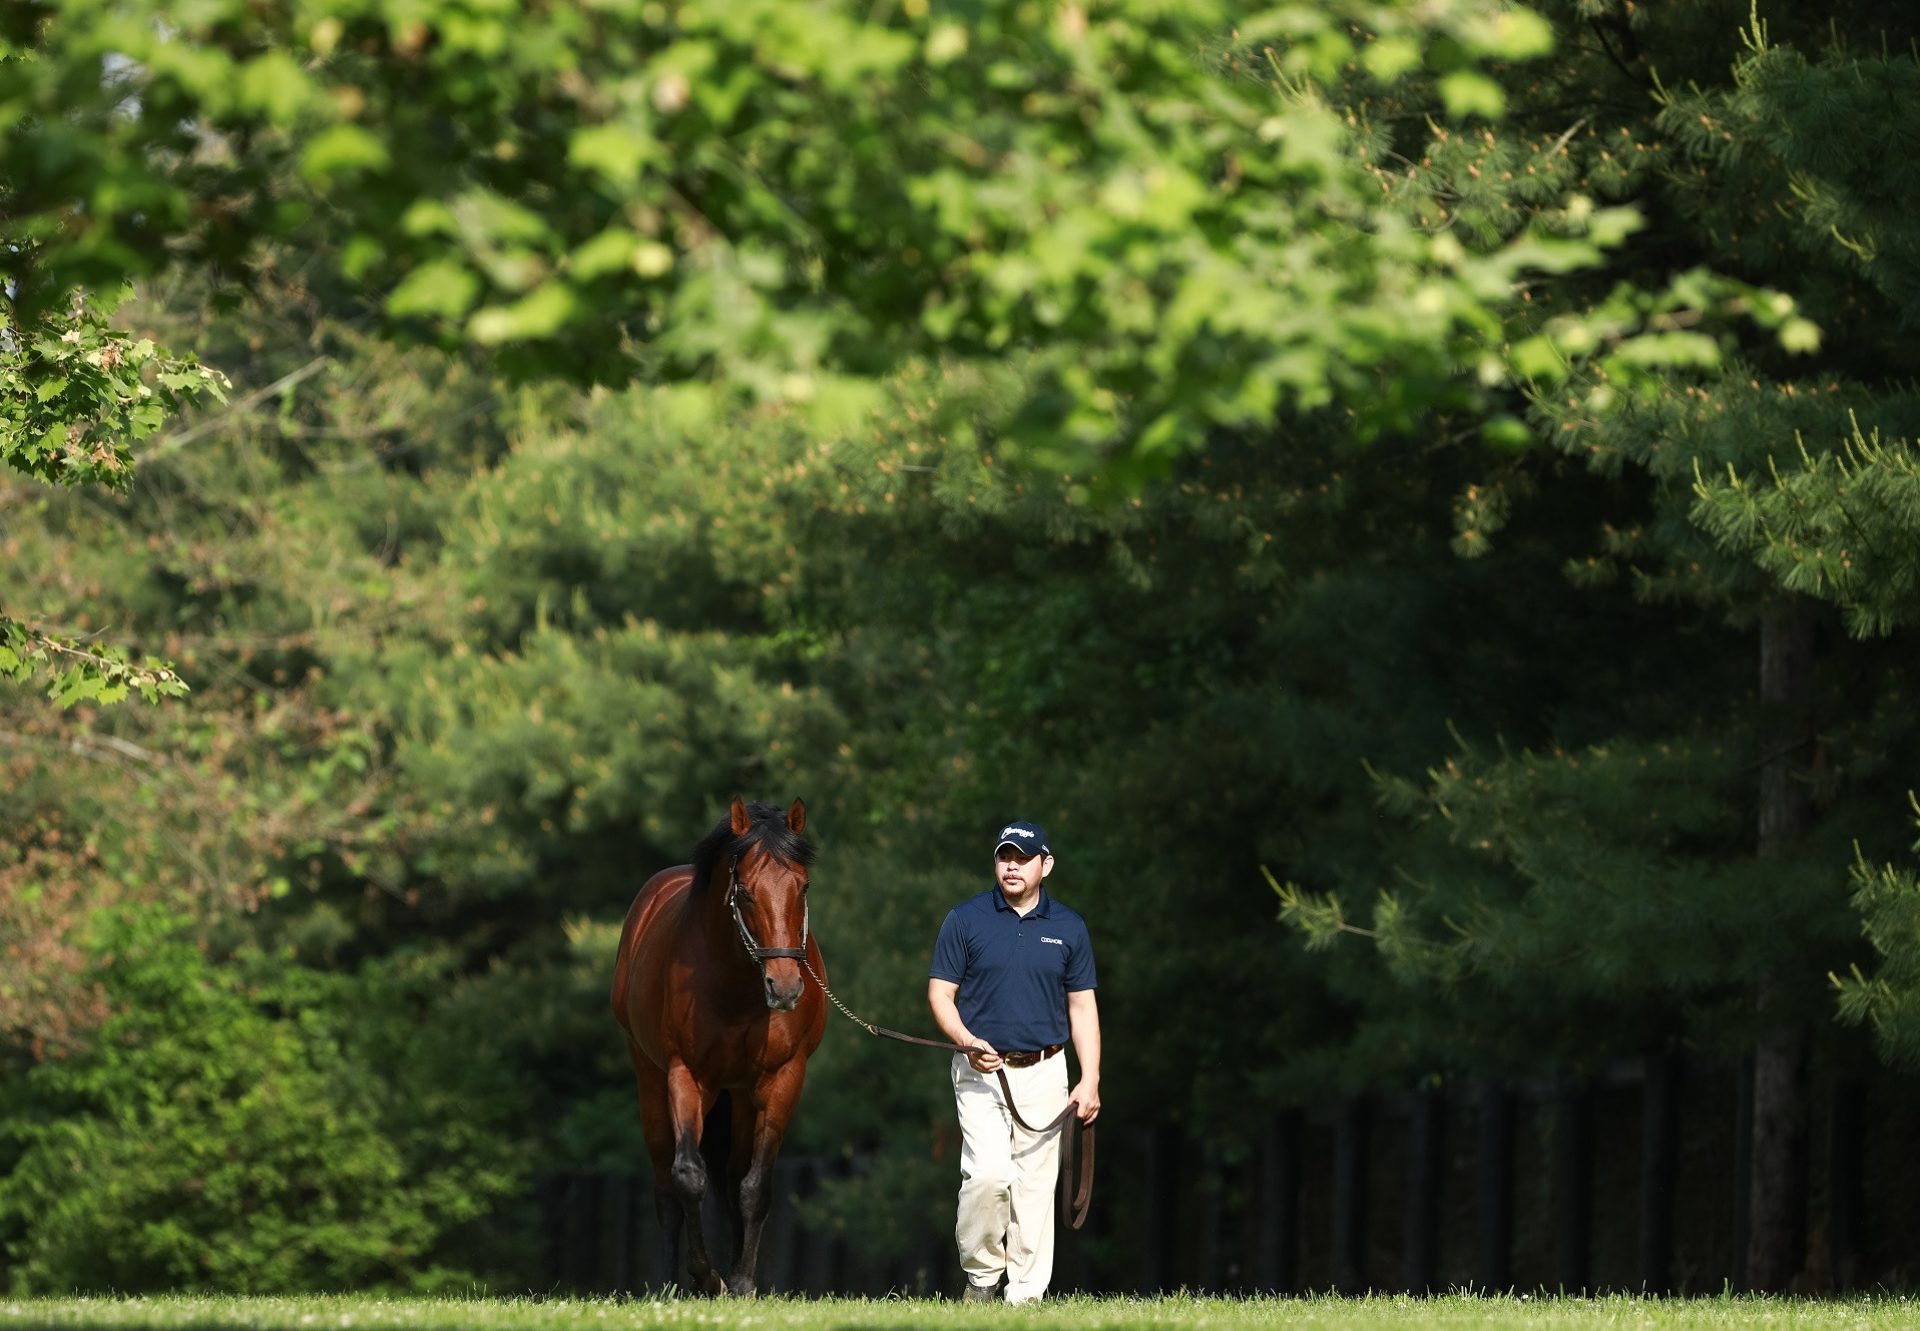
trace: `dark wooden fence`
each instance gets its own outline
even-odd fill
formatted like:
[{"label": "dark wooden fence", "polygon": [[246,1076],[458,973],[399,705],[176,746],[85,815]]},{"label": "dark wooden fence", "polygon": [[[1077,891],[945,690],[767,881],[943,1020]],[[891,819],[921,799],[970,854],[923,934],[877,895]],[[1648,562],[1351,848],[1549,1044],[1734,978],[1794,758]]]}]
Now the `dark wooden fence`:
[{"label": "dark wooden fence", "polygon": [[[544,1177],[535,1185],[547,1246],[545,1287],[581,1293],[636,1292],[665,1286],[669,1280],[649,1175],[577,1174]],[[773,1182],[774,1203],[763,1238],[759,1273],[762,1292],[812,1295],[899,1292],[921,1295],[958,1291],[951,1242],[946,1236],[929,1234],[906,1255],[877,1260],[826,1227],[801,1226],[795,1203],[812,1195],[824,1178],[856,1172],[860,1166],[851,1160],[784,1159],[776,1163]],[[724,1245],[726,1228],[715,1196],[709,1194],[705,1228],[710,1240]]]},{"label": "dark wooden fence", "polygon": [[[1112,1108],[1103,1120],[1099,1183],[1088,1229],[1062,1239],[1054,1288],[1109,1292],[1512,1289],[1713,1292],[1740,1282],[1750,1084],[1743,1071],[1659,1056],[1587,1081],[1431,1086],[1318,1111],[1280,1110],[1229,1133],[1194,1134],[1179,1122],[1130,1123]],[[1908,1285],[1920,1247],[1919,1095],[1912,1083],[1876,1072],[1826,1078],[1816,1098],[1808,1267],[1798,1284],[1802,1292]],[[959,1279],[949,1235],[942,1227],[894,1242],[894,1255],[873,1258],[827,1229],[800,1225],[795,1205],[833,1174],[859,1171],[857,1161],[782,1160],[760,1269],[762,1289],[809,1294],[955,1293]],[[657,1288],[667,1281],[647,1177],[552,1176],[539,1184],[551,1288],[603,1292]]]}]

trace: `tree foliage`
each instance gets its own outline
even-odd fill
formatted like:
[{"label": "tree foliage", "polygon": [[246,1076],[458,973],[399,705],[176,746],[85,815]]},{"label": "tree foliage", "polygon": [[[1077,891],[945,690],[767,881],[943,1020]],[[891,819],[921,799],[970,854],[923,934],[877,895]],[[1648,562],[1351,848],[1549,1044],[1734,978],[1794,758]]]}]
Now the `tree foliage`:
[{"label": "tree foliage", "polygon": [[[533,13],[447,5],[101,7],[70,1],[9,10],[0,170],[19,231],[17,324],[68,317],[71,290],[144,275],[141,300],[95,319],[97,344],[155,348],[138,384],[214,396],[191,351],[242,385],[219,413],[139,417],[133,489],[6,480],[8,601],[82,651],[100,629],[194,681],[192,707],[122,711],[7,694],[0,1014],[9,1072],[0,1236],[16,1284],[422,1284],[528,1268],[523,1169],[638,1168],[630,1074],[602,1004],[617,922],[646,874],[680,861],[732,793],[807,798],[823,848],[811,907],[836,990],[869,1017],[918,1029],[932,930],[986,868],[981,828],[1042,815],[1061,846],[1055,889],[1093,922],[1104,984],[1109,1122],[1121,1133],[1176,1115],[1243,1153],[1263,1111],[1436,1077],[1578,1074],[1677,1044],[1738,1056],[1766,1034],[1749,1001],[1758,978],[1784,976],[1795,1020],[1830,1011],[1829,975],[1903,1058],[1912,884],[1896,859],[1916,736],[1902,699],[1911,512],[1910,417],[1898,194],[1842,136],[1905,78],[1862,3],[1830,35],[1713,5],[1422,6],[1228,14],[1209,5],[604,6]],[[951,1204],[944,1084],[843,1025],[818,1055],[791,1148],[871,1162],[808,1204],[885,1253]],[[1789,855],[1757,859],[1753,772],[1772,718],[1754,689],[1754,627],[1795,595],[1823,601],[1806,779],[1818,825]],[[10,370],[15,388],[82,352],[60,339]],[[82,1187],[63,1163],[78,1149],[116,1166]],[[188,1262],[189,1238],[234,1249],[218,1273]],[[1119,1217],[1108,1265],[1120,1269],[1138,1217]],[[331,1205],[308,1234],[287,1197]],[[231,1168],[195,1145],[242,1140]]]},{"label": "tree foliage", "polygon": [[[1413,224],[1316,86],[1351,67],[1388,83],[1425,63],[1449,115],[1496,114],[1505,99],[1487,64],[1542,55],[1551,30],[1527,9],[1472,0],[1233,13],[1207,2],[1110,9],[985,3],[965,16],[774,3],[607,6],[533,14],[462,6],[205,5],[186,15],[76,1],[17,10],[0,88],[11,126],[0,161],[20,240],[33,246],[16,301],[30,323],[68,290],[159,271],[165,263],[243,264],[261,243],[330,217],[341,222],[338,268],[399,322],[443,341],[498,347],[508,367],[588,382],[719,376],[763,401],[792,400],[830,423],[875,400],[869,377],[913,353],[1025,357],[1027,372],[998,426],[1044,460],[1156,468],[1215,428],[1263,422],[1281,408],[1344,404],[1363,430],[1409,427],[1425,408],[1476,396],[1457,368],[1484,359],[1521,272],[1580,266],[1630,225],[1573,201],[1558,222],[1473,248]],[[1222,66],[1195,57],[1233,28]]]},{"label": "tree foliage", "polygon": [[467,1273],[435,1264],[436,1243],[515,1180],[511,1158],[449,1089],[381,1064],[381,1042],[366,1018],[418,998],[445,977],[396,965],[352,979],[322,975],[255,952],[212,967],[179,918],[135,911],[104,927],[101,982],[113,1012],[84,1053],[38,1065],[0,1095],[6,1112],[0,1132],[0,1234],[12,1239],[12,1281],[27,1288],[86,1288],[107,1277],[118,1287],[266,1291],[294,1288],[433,1287],[465,1279]]}]

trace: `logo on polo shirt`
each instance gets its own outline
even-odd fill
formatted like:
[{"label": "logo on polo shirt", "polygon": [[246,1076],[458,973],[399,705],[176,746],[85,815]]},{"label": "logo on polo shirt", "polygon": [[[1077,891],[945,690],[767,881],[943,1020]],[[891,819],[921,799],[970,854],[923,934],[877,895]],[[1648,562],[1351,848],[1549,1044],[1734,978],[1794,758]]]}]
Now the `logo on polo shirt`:
[{"label": "logo on polo shirt", "polygon": [[1064,940],[1057,938],[1042,935],[1040,940],[1044,943],[1059,945],[1064,946]]}]

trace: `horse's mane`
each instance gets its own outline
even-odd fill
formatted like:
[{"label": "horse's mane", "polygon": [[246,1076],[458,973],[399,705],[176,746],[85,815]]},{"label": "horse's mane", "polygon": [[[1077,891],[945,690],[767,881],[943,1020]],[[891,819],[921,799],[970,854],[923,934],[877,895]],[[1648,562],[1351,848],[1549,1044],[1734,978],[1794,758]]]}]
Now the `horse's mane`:
[{"label": "horse's mane", "polygon": [[755,846],[782,864],[799,868],[811,866],[816,851],[811,842],[788,826],[785,811],[776,805],[762,802],[746,803],[751,826],[738,838],[733,835],[730,814],[723,816],[695,847],[692,862],[692,892],[703,891],[719,861],[727,857],[739,857]]}]

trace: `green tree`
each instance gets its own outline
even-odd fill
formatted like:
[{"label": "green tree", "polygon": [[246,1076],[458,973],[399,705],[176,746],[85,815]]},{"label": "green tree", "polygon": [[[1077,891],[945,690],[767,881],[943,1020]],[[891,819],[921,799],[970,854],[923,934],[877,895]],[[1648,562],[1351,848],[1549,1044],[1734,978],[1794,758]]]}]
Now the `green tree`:
[{"label": "green tree", "polygon": [[[1750,561],[1793,595],[1837,607],[1861,651],[1876,638],[1895,644],[1911,621],[1916,522],[1913,439],[1920,420],[1904,368],[1911,362],[1919,232],[1899,203],[1907,161],[1898,148],[1901,123],[1875,110],[1920,85],[1920,68],[1910,52],[1831,39],[1824,49],[1779,42],[1757,24],[1749,51],[1737,65],[1733,87],[1717,97],[1676,104],[1674,120],[1686,126],[1701,159],[1717,163],[1730,159],[1727,141],[1755,144],[1761,151],[1730,164],[1746,192],[1772,204],[1783,223],[1768,234],[1848,316],[1849,354],[1830,379],[1785,386],[1806,404],[1793,412],[1774,407],[1776,439],[1791,425],[1793,448],[1777,447],[1767,467],[1702,465],[1695,478],[1693,519],[1729,553]],[[1866,838],[1853,877],[1865,935],[1881,958],[1871,976],[1855,967],[1840,987],[1843,1014],[1871,1021],[1885,1056],[1900,1066],[1911,1063],[1911,943],[1904,925],[1913,895],[1912,873],[1882,860],[1881,838]],[[1891,679],[1882,692],[1883,723],[1898,715],[1901,686]]]},{"label": "green tree", "polygon": [[[119,300],[103,301],[82,291],[68,291],[64,299],[23,319],[17,298],[11,316],[0,316],[0,463],[44,483],[124,491],[131,482],[132,446],[196,399],[224,400],[225,378],[216,371],[115,328],[110,317]],[[49,692],[63,707],[86,701],[115,702],[135,690],[150,701],[184,695],[188,689],[177,672],[152,656],[135,663],[120,647],[90,643],[42,624],[10,617],[0,603],[0,677],[17,680],[47,675]],[[6,245],[13,262],[6,281],[16,297],[29,282],[35,250],[14,235]]]},{"label": "green tree", "polygon": [[[1107,459],[1122,477],[1157,468],[1218,426],[1262,423],[1285,406],[1344,405],[1363,430],[1408,426],[1429,406],[1480,397],[1458,367],[1483,362],[1522,272],[1576,267],[1619,238],[1627,221],[1576,209],[1507,243],[1462,248],[1453,238],[1411,226],[1316,85],[1351,68],[1388,84],[1424,63],[1449,115],[1498,114],[1504,95],[1482,66],[1543,55],[1551,33],[1530,10],[1478,0],[1235,13],[1203,0],[1108,14],[991,2],[946,19],[917,4],[892,12],[786,4],[627,6],[537,15],[430,6],[210,5],[187,15],[74,0],[16,9],[0,89],[10,119],[0,163],[18,234],[36,247],[15,299],[29,322],[75,287],[150,274],[169,264],[244,265],[262,243],[329,217],[341,221],[337,267],[400,323],[447,342],[495,346],[510,369],[599,383],[718,375],[762,400],[802,403],[829,423],[876,399],[870,377],[914,353],[1024,357],[1027,371],[996,427],[1042,459]],[[1223,68],[1194,54],[1233,32]],[[1608,322],[1613,335],[1635,332],[1630,300]],[[1628,338],[1644,360],[1667,344]]]},{"label": "green tree", "polygon": [[[1896,210],[1885,204],[1887,141],[1901,130],[1867,109],[1912,78],[1909,57],[1884,54],[1881,33],[1906,21],[1871,4],[1778,42],[1756,18],[1734,48],[1736,15],[1702,4],[1655,12],[1631,5],[1583,14],[1599,44],[1515,98],[1504,133],[1424,155],[1414,176],[1460,224],[1483,228],[1527,207],[1532,183],[1564,151],[1653,219],[1659,244],[1621,252],[1613,271],[1638,284],[1647,270],[1707,261],[1741,280],[1791,289],[1806,317],[1831,332],[1808,363],[1755,344],[1734,366],[1654,374],[1630,390],[1605,370],[1543,380],[1533,398],[1539,437],[1608,485],[1592,486],[1594,546],[1567,562],[1582,601],[1620,585],[1671,617],[1662,634],[1685,634],[1694,655],[1671,679],[1592,731],[1564,728],[1545,749],[1465,747],[1418,782],[1386,781],[1389,803],[1433,830],[1435,846],[1368,913],[1386,965],[1422,987],[1441,979],[1471,1006],[1519,992],[1543,1015],[1642,1008],[1645,1021],[1612,1024],[1624,1041],[1595,1051],[1656,1047],[1682,1030],[1753,1053],[1756,1138],[1744,1279],[1761,1288],[1783,1287],[1804,1261],[1809,1068],[1824,976],[1852,950],[1842,887],[1848,840],[1884,845],[1890,774],[1906,762],[1913,736],[1884,700],[1899,691],[1896,652],[1846,640],[1804,594],[1823,579],[1850,576],[1856,541],[1805,527],[1799,474],[1839,476],[1851,412],[1892,433],[1910,433],[1911,395],[1900,385],[1909,308]],[[1492,544],[1525,495],[1500,483],[1464,496],[1462,549]],[[1287,892],[1288,908],[1323,939],[1349,925],[1338,903]],[[1669,939],[1716,940],[1653,964],[1652,930]],[[1555,137],[1529,115],[1536,104],[1569,126]],[[1551,298],[1583,300],[1579,278]]]},{"label": "green tree", "polygon": [[0,1234],[12,1251],[11,1281],[20,1293],[76,1289],[270,1291],[294,1288],[439,1287],[471,1278],[435,1260],[448,1231],[483,1214],[518,1175],[500,1137],[483,1128],[470,1102],[483,1088],[441,1080],[460,1063],[440,1058],[433,1077],[383,1068],[378,1032],[395,1004],[414,1004],[447,981],[431,967],[388,966],[354,981],[320,975],[266,954],[243,954],[232,964],[211,966],[178,917],[135,911],[104,926],[102,981],[114,1013],[83,1053],[36,1066],[1,1092]]}]

